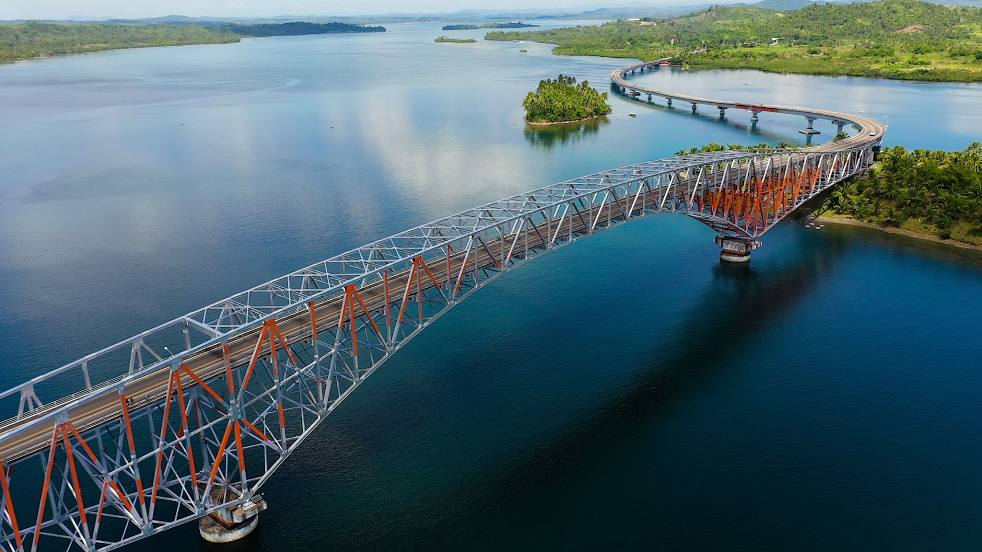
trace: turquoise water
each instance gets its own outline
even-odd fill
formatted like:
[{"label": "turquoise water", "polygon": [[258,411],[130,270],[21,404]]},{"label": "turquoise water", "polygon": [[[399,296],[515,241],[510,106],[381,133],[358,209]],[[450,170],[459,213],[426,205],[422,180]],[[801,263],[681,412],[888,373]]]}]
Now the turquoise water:
[{"label": "turquoise water", "polygon": [[[264,491],[271,506],[243,550],[588,548],[946,550],[977,548],[982,542],[982,445],[980,441],[982,266],[980,256],[853,228],[813,230],[787,223],[767,234],[748,271],[719,266],[710,230],[684,217],[667,215],[641,220],[556,252],[500,280],[448,314],[373,376],[280,471]],[[6,308],[0,327],[1,384],[6,387],[221,297],[342,250],[467,207],[562,179],[652,158],[703,143],[800,141],[801,120],[764,116],[755,131],[736,113],[728,121],[614,99],[610,122],[567,132],[525,130],[519,102],[538,80],[563,72],[602,85],[618,60],[552,57],[547,46],[509,43],[433,44],[439,25],[392,25],[385,35],[272,38],[227,45],[104,52],[0,67],[0,303]],[[746,71],[664,72],[643,79],[685,92],[864,112],[888,123],[887,143],[954,150],[980,138],[982,87],[777,75]],[[203,547],[191,526],[145,541],[147,550]]]}]

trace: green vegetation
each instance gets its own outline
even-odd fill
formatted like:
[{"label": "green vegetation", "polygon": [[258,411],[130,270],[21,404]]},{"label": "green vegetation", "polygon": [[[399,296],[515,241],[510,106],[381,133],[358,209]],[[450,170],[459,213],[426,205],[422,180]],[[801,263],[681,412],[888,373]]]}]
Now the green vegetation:
[{"label": "green vegetation", "polygon": [[949,6],[910,0],[882,0],[864,3],[813,4],[796,11],[782,12],[746,6],[718,7],[679,17],[654,21],[617,21],[598,26],[579,27],[530,32],[490,32],[487,40],[527,40],[556,44],[555,53],[563,55],[597,55],[650,60],[672,55],[692,68],[753,68],[778,72],[865,76],[901,79],[943,81],[982,81],[982,8]]},{"label": "green vegetation", "polygon": [[770,144],[762,143],[750,145],[736,144],[729,144],[727,145],[715,143],[711,143],[698,147],[693,147],[676,151],[674,155],[678,156],[719,151],[737,150],[744,151],[761,152],[779,149],[796,148],[802,146],[783,142],[775,146]]},{"label": "green vegetation", "polygon": [[493,29],[504,29],[527,28],[539,27],[539,25],[522,23],[523,22],[502,22],[500,23],[484,23],[480,25],[480,28]]},{"label": "green vegetation", "polygon": [[882,226],[898,227],[915,232],[982,246],[982,144],[976,142],[961,152],[922,150],[908,151],[901,147],[886,148],[880,154],[877,165],[869,176],[855,179],[840,186],[833,192],[829,205],[831,212]]},{"label": "green vegetation", "polygon": [[527,24],[520,22],[497,22],[493,23],[484,23],[479,25],[475,24],[451,24],[443,26],[442,30],[448,31],[457,30],[494,29],[504,29],[527,28],[537,27],[540,25]]},{"label": "green vegetation", "polygon": [[0,24],[0,63],[56,55],[89,52],[112,49],[238,42],[242,37],[353,32],[384,32],[384,27],[370,27],[340,23],[319,24],[298,22],[279,24],[240,25],[222,23],[209,25],[191,24],[57,24],[28,22],[30,23]]},{"label": "green vegetation", "polygon": [[63,54],[89,52],[109,49],[238,42],[241,36],[230,32],[190,25],[139,25],[22,23],[18,24],[0,24],[0,63],[32,58]]},{"label": "green vegetation", "polygon": [[478,40],[471,38],[455,38],[444,36],[439,36],[434,41],[438,43],[476,43]]},{"label": "green vegetation", "polygon": [[222,29],[239,35],[253,37],[285,36],[323,34],[348,33],[363,33],[386,32],[385,28],[381,26],[369,26],[336,22],[322,23],[298,22],[290,22],[278,24],[235,24],[224,26]]},{"label": "green vegetation", "polygon": [[537,90],[529,93],[523,102],[526,113],[526,121],[533,124],[548,124],[578,121],[606,115],[611,112],[611,108],[607,102],[608,94],[599,92],[590,86],[586,80],[578,84],[575,78],[560,74],[557,79],[540,81]]}]

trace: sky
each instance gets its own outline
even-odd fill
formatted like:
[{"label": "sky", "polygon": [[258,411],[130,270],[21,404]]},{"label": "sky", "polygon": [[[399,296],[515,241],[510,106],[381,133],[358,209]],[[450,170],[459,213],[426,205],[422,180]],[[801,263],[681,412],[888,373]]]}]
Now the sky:
[{"label": "sky", "polygon": [[518,9],[580,8],[607,5],[622,6],[635,5],[676,5],[690,3],[683,0],[644,0],[600,1],[588,3],[582,0],[469,0],[212,0],[0,0],[0,19],[54,19],[78,17],[95,18],[111,17],[120,18],[152,17],[177,14],[195,16],[243,17],[289,15],[352,15],[392,13],[428,13],[475,9],[509,10]]}]

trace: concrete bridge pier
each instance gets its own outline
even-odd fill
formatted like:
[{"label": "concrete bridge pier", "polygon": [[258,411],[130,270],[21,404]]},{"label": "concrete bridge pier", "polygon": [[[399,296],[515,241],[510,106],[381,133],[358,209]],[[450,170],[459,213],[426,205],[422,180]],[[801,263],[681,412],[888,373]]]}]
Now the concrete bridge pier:
[{"label": "concrete bridge pier", "polygon": [[673,99],[669,98],[667,100],[667,105],[668,107],[672,107],[672,100]]},{"label": "concrete bridge pier", "polygon": [[725,118],[725,112],[727,108],[726,108],[722,106],[717,106],[717,107],[719,111],[719,117],[721,120]]},{"label": "concrete bridge pier", "polygon": [[694,115],[697,111],[697,105],[696,103],[692,103],[691,106],[691,110]]},{"label": "concrete bridge pier", "polygon": [[759,111],[751,111],[751,119],[752,123],[756,124],[759,120]]},{"label": "concrete bridge pier", "polygon": [[843,129],[846,123],[843,121],[835,121],[835,122],[837,129],[837,136],[843,133]]},{"label": "concrete bridge pier", "polygon": [[721,247],[720,256],[721,261],[733,263],[745,263],[749,262],[752,251],[761,245],[756,240],[739,238],[727,236],[717,236],[714,241]]},{"label": "concrete bridge pier", "polygon": [[799,131],[801,133],[806,135],[810,137],[811,135],[820,134],[820,131],[813,128],[813,124],[816,119],[813,117],[806,117],[807,121],[807,127]]},{"label": "concrete bridge pier", "polygon": [[647,101],[650,103],[652,100],[652,96],[653,95],[649,94],[647,96]]},{"label": "concrete bridge pier", "polygon": [[244,538],[253,532],[258,525],[259,513],[267,508],[265,500],[261,495],[255,495],[249,500],[237,506],[230,508],[223,508],[199,519],[199,534],[206,541],[212,543],[230,543]]}]

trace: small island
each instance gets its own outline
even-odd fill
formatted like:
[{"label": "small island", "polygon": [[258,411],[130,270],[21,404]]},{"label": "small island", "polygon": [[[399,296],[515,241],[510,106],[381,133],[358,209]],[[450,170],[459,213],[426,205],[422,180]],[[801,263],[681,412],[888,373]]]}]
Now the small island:
[{"label": "small island", "polygon": [[461,43],[459,44],[476,43],[478,40],[471,38],[456,38],[444,36],[438,36],[433,42],[440,43]]},{"label": "small island", "polygon": [[449,24],[442,27],[443,31],[464,30],[489,29],[517,29],[538,27],[538,25],[532,24],[528,24],[521,22],[492,22],[490,23],[484,23],[479,25],[475,24]]},{"label": "small island", "polygon": [[480,28],[489,29],[507,29],[530,28],[539,27],[539,25],[532,24],[528,24],[521,22],[501,22],[497,23],[485,23],[480,25]]},{"label": "small island", "polygon": [[243,36],[254,37],[289,36],[324,34],[362,33],[373,33],[386,32],[385,27],[379,26],[354,24],[338,22],[317,23],[297,21],[293,22],[270,24],[233,24],[225,26],[222,30]]},{"label": "small island", "polygon": [[540,81],[537,90],[529,93],[523,102],[526,113],[525,118],[528,124],[536,125],[568,123],[603,117],[611,112],[611,107],[607,102],[608,96],[607,92],[602,93],[591,87],[586,80],[578,84],[574,77],[560,74],[555,80],[548,79]]}]

